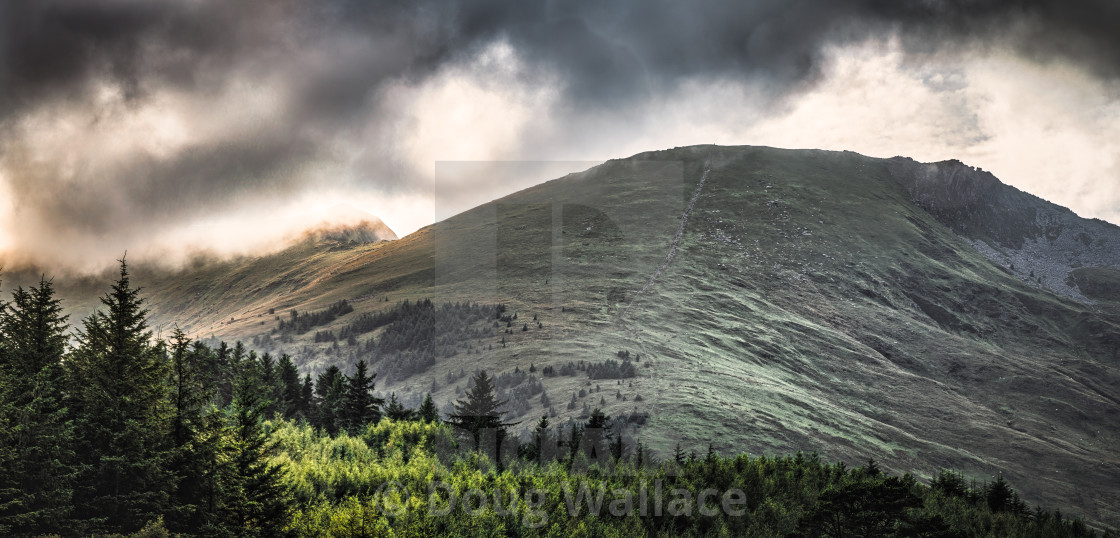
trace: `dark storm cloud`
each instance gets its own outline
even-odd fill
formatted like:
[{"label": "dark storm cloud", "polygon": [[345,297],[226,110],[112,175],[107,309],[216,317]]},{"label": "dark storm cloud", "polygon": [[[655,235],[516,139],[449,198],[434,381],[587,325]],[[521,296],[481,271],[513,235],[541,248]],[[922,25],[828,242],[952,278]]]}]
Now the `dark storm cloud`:
[{"label": "dark storm cloud", "polygon": [[7,159],[19,172],[10,179],[10,187],[16,197],[36,210],[42,232],[65,233],[69,230],[79,230],[96,235],[111,234],[121,224],[149,227],[164,224],[166,220],[203,214],[219,201],[223,204],[265,198],[268,202],[294,186],[298,179],[291,171],[318,158],[315,143],[279,133],[251,139],[216,141],[187,148],[169,159],[158,159],[142,154],[114,163],[108,169],[95,174],[87,174],[79,181],[58,181],[58,167],[30,162],[24,156],[10,154]]},{"label": "dark storm cloud", "polygon": [[[45,99],[80,98],[92,80],[109,80],[141,96],[146,87],[162,84],[191,86],[205,80],[218,84],[226,71],[283,70],[286,53],[316,47],[340,61],[304,79],[301,107],[333,117],[342,117],[388,77],[420,76],[502,37],[529,60],[560,72],[572,98],[594,104],[599,100],[656,89],[657,84],[697,75],[768,76],[781,83],[795,83],[812,74],[821,45],[863,38],[898,26],[906,43],[916,51],[1005,42],[1038,57],[1082,63],[1110,77],[1120,71],[1120,4],[1107,0],[1073,2],[1012,0],[766,0],[751,2],[599,1],[538,2],[268,1],[121,1],[96,4],[83,0],[16,0],[0,3],[0,80],[4,88],[0,109],[7,115]],[[366,49],[343,50],[343,38],[360,41]]]},{"label": "dark storm cloud", "polygon": [[[906,50],[917,55],[1004,45],[1037,60],[1072,62],[1108,79],[1120,75],[1120,3],[1107,0],[1068,2],[969,0],[788,0],[685,2],[667,0],[518,2],[492,1],[432,2],[344,0],[229,0],[165,1],[10,0],[0,3],[0,155],[19,208],[61,227],[82,227],[105,235],[143,223],[184,220],[206,207],[223,207],[258,193],[283,193],[308,186],[291,171],[302,163],[334,160],[326,134],[357,132],[380,120],[369,115],[370,101],[391,81],[421,81],[443,67],[466,60],[500,39],[510,44],[527,66],[559,77],[559,104],[579,111],[621,110],[662,93],[680,82],[698,78],[740,78],[762,83],[775,99],[811,85],[818,73],[822,48],[898,31]],[[40,108],[63,104],[94,108],[93,92],[106,85],[117,88],[134,107],[166,88],[205,97],[220,95],[232,80],[280,80],[286,91],[280,110],[266,123],[217,140],[191,143],[171,157],[125,156],[101,168],[114,176],[60,180],[58,170],[21,160],[14,123]],[[406,188],[409,179],[396,169],[397,180],[385,188]]]}]

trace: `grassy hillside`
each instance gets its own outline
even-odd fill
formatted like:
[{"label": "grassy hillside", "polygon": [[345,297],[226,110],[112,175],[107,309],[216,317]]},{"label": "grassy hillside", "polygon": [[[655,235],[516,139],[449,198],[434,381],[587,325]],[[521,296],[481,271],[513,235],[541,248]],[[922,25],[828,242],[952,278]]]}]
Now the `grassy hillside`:
[{"label": "grassy hillside", "polygon": [[[145,286],[156,321],[179,325],[196,337],[254,342],[261,351],[288,352],[311,371],[361,358],[385,359],[369,351],[385,329],[363,334],[356,341],[314,342],[317,331],[340,333],[364,313],[388,312],[404,299],[507,305],[510,322],[473,322],[472,330],[492,329],[486,336],[458,341],[428,369],[377,387],[413,399],[434,386],[438,403],[455,399],[465,374],[482,367],[496,374],[575,364],[575,375],[538,376],[560,420],[580,415],[586,403],[613,416],[650,414],[629,432],[657,451],[744,447],[759,454],[817,451],[827,458],[859,463],[872,456],[888,469],[930,477],[941,467],[958,469],[981,481],[1002,474],[1030,503],[1042,503],[1114,525],[1120,522],[1120,393],[1120,320],[1111,308],[1116,267],[1076,271],[1066,281],[1097,301],[1065,295],[997,261],[1038,252],[1045,244],[1046,226],[1000,227],[973,233],[1000,218],[924,204],[911,179],[915,168],[851,153],[745,147],[699,146],[640,154],[533,187],[443,221],[396,241],[362,243],[319,237],[265,258],[203,263],[177,274],[136,271],[136,282]],[[284,335],[278,324],[292,314],[319,311],[343,299],[355,310],[309,332]],[[636,378],[591,380],[578,364],[620,360],[619,351],[630,352]],[[75,313],[89,310],[95,286],[90,282],[58,282]],[[515,403],[525,423],[548,410],[536,396]],[[963,198],[1005,186],[953,190]],[[969,186],[968,174],[956,174],[950,184]]]}]

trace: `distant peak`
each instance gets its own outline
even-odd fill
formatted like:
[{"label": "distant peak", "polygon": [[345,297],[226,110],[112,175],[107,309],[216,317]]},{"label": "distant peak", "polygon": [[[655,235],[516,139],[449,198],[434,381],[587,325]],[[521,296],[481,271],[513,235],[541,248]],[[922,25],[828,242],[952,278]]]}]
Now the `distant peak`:
[{"label": "distant peak", "polygon": [[371,243],[384,240],[395,240],[399,237],[378,217],[347,204],[340,204],[331,208],[323,221],[307,230],[306,237],[316,242],[361,243]]}]

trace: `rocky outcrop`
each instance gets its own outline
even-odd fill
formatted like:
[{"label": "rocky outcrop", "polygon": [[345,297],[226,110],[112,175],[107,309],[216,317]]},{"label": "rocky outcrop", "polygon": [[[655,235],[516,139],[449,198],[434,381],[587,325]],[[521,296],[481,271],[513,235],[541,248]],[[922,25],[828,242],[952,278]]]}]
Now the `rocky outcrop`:
[{"label": "rocky outcrop", "polygon": [[894,177],[909,193],[914,203],[931,213],[936,219],[964,238],[986,257],[1020,278],[1081,302],[1090,303],[1098,300],[1115,301],[1112,295],[1084,290],[1094,282],[1091,277],[1076,278],[1075,271],[1087,268],[1120,270],[1120,227],[1095,219],[1084,219],[1067,209],[1004,184],[990,173],[953,160],[936,163],[920,163],[909,158],[896,157],[888,161],[888,167]]}]

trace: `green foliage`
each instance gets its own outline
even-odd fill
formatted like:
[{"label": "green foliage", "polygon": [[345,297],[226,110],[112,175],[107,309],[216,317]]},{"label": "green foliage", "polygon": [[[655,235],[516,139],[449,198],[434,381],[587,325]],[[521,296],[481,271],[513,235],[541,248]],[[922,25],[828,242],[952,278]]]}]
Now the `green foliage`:
[{"label": "green foliage", "polygon": [[475,303],[445,303],[439,306],[427,298],[413,302],[403,301],[386,312],[364,315],[342,331],[339,336],[345,338],[384,327],[379,338],[369,341],[365,350],[378,358],[380,372],[385,379],[402,379],[424,371],[434,365],[437,358],[453,356],[458,353],[462,342],[493,336],[494,330],[486,323],[501,315],[501,306],[482,305]]},{"label": "green foliage", "polygon": [[213,456],[218,449],[215,445],[220,440],[207,432],[213,426],[207,422],[206,412],[214,396],[213,391],[203,384],[202,369],[207,350],[199,347],[192,347],[190,341],[182,331],[177,328],[172,332],[169,352],[170,362],[168,386],[171,411],[170,424],[170,435],[171,449],[167,465],[178,481],[178,486],[174,495],[176,509],[171,517],[179,525],[190,528],[197,528],[205,520],[202,505],[207,487],[207,470],[205,465],[208,459],[199,455]]},{"label": "green foliage", "polygon": [[306,419],[308,410],[303,400],[303,388],[298,371],[288,354],[283,354],[277,365],[279,386],[278,407],[285,418],[301,417]]},{"label": "green foliage", "polygon": [[421,404],[416,413],[418,418],[423,421],[431,423],[439,420],[439,413],[430,392],[428,393]]},{"label": "green foliage", "polygon": [[220,511],[221,524],[228,529],[235,529],[240,536],[277,536],[290,518],[290,485],[284,481],[285,465],[272,460],[278,443],[262,423],[268,403],[262,396],[258,380],[247,374],[238,383],[231,412],[231,426],[228,444],[229,460],[228,468],[222,478],[225,498]]},{"label": "green foliage", "polygon": [[38,285],[27,290],[15,289],[11,304],[0,303],[0,437],[0,533],[61,532],[71,526],[72,496],[78,468],[74,446],[74,426],[60,398],[62,390],[62,361],[66,347],[66,320],[50,282],[44,278]]},{"label": "green foliage", "polygon": [[621,361],[607,360],[600,363],[594,363],[587,366],[587,374],[590,379],[620,379],[636,377],[637,373],[636,369],[628,356]]},{"label": "green foliage", "polygon": [[[507,401],[497,399],[491,379],[485,371],[480,371],[472,380],[472,385],[466,393],[464,398],[454,403],[455,412],[448,417],[448,422],[468,434],[473,449],[487,451],[495,454],[495,459],[500,460],[502,447],[508,433],[508,427],[515,424],[503,422],[501,418],[504,413],[503,407],[507,404]],[[483,435],[484,431],[495,433],[492,441]]]},{"label": "green foliage", "polygon": [[[857,468],[821,462],[816,456],[724,458],[714,454],[680,465],[637,466],[631,458],[612,472],[593,466],[585,473],[571,472],[563,463],[510,465],[502,471],[479,452],[448,454],[443,449],[452,437],[445,425],[385,420],[358,436],[323,437],[309,427],[285,423],[277,427],[281,458],[289,468],[299,507],[287,530],[298,536],[408,535],[597,536],[776,536],[1090,536],[1083,526],[1043,511],[1036,515],[991,511],[981,492],[970,492],[976,500],[945,496],[941,488],[921,485],[911,475],[887,476],[873,464]],[[540,433],[548,430],[547,419],[537,426]]]},{"label": "green foliage", "polygon": [[347,392],[347,381],[345,377],[337,366],[332,365],[319,375],[314,386],[314,402],[317,410],[315,424],[332,435],[337,433],[343,418],[344,408]]},{"label": "green foliage", "polygon": [[138,530],[148,521],[166,511],[176,481],[166,466],[169,455],[169,408],[167,396],[168,365],[159,349],[152,345],[152,335],[147,326],[147,314],[138,290],[131,286],[126,264],[122,259],[119,278],[101,300],[104,307],[87,318],[78,334],[78,345],[68,362],[70,406],[75,415],[78,436],[82,441],[82,462],[86,467],[75,496],[78,515],[87,520],[102,520],[107,527],[127,531]]},{"label": "green foliage", "polygon": [[408,420],[414,417],[413,411],[405,407],[398,399],[395,392],[391,394],[389,399],[385,406],[385,416],[390,419],[397,421],[401,421]]},{"label": "green foliage", "polygon": [[278,328],[282,332],[292,332],[298,334],[306,332],[312,328],[317,326],[321,326],[332,322],[339,317],[354,311],[352,306],[345,300],[341,300],[320,311],[308,312],[300,313],[295,310],[291,311],[289,320],[281,320]]},{"label": "green foliage", "polygon": [[384,402],[381,398],[376,398],[370,393],[374,388],[374,380],[376,374],[368,374],[365,360],[360,360],[356,365],[354,375],[346,377],[344,398],[342,404],[340,418],[340,426],[350,431],[359,431],[368,424],[377,422],[381,417],[380,405]]}]

